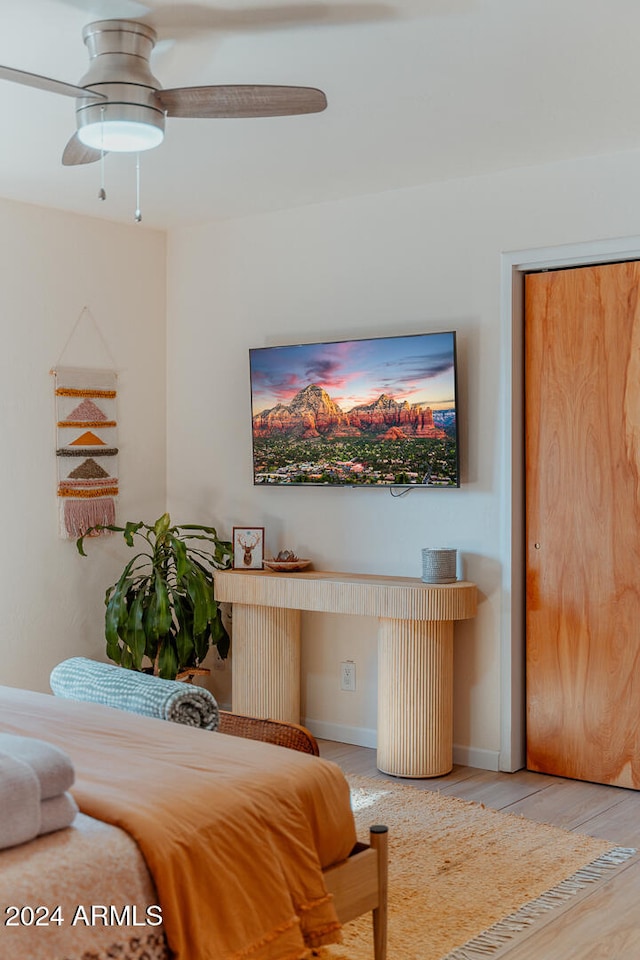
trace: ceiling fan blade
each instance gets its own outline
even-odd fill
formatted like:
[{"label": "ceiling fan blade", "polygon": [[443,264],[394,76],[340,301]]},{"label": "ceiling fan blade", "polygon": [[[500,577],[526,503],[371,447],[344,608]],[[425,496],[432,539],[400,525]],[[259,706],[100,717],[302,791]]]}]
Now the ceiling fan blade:
[{"label": "ceiling fan blade", "polygon": [[320,112],[327,107],[326,95],[318,88],[269,85],[216,85],[211,86],[183,87],[157,91],[157,95],[169,117],[200,118],[240,118],[286,116]]},{"label": "ceiling fan blade", "polygon": [[76,98],[81,97],[90,97],[100,100],[107,99],[104,94],[36,74],[0,65],[0,79],[7,80],[51,92]]},{"label": "ceiling fan blade", "polygon": [[[83,144],[75,133],[68,142],[63,152],[62,159],[62,164],[67,166],[85,164],[94,162],[100,159],[102,155],[101,151],[94,149]],[[103,153],[106,155],[107,151]]]}]

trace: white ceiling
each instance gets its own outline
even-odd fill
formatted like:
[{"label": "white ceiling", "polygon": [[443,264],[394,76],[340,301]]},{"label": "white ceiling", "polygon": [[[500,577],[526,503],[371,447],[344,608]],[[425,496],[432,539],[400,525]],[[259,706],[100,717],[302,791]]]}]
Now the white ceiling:
[{"label": "white ceiling", "polygon": [[[329,105],[324,113],[300,117],[220,120],[169,119],[164,144],[141,156],[143,226],[164,227],[239,216],[548,161],[640,148],[640,0],[252,0],[245,3],[217,0],[0,0],[0,63],[75,84],[87,69],[88,59],[80,31],[91,20],[115,17],[143,18],[157,29],[160,38],[151,66],[164,87],[222,83],[267,83],[318,86],[326,92]],[[73,99],[0,80],[0,115],[3,133],[0,154],[0,196],[130,223],[135,209],[135,158],[127,154],[106,159],[106,202],[98,201],[100,164],[63,168],[60,155],[75,127]]]}]

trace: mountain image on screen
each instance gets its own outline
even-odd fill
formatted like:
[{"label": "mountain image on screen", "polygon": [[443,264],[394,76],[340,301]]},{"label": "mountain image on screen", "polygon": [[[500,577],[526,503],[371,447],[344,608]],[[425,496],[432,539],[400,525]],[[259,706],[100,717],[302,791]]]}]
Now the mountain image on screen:
[{"label": "mountain image on screen", "polygon": [[445,439],[446,431],[434,424],[433,412],[430,407],[398,401],[383,393],[371,404],[355,406],[350,411],[343,411],[324,389],[315,384],[310,384],[298,392],[289,404],[280,404],[253,417],[254,437],[270,437],[287,436],[301,439],[376,436],[383,439],[400,440],[410,437],[428,437],[434,439]]},{"label": "mountain image on screen", "polygon": [[360,487],[459,487],[456,354],[455,332],[437,333],[267,347],[250,349],[253,464],[254,485],[326,485]]}]

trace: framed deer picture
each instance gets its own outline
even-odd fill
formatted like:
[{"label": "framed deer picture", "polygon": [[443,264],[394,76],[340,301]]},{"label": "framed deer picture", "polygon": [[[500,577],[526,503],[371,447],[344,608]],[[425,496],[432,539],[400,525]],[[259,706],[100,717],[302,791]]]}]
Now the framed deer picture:
[{"label": "framed deer picture", "polygon": [[264,527],[233,527],[232,535],[233,549],[233,565],[235,569],[262,569],[264,556]]}]

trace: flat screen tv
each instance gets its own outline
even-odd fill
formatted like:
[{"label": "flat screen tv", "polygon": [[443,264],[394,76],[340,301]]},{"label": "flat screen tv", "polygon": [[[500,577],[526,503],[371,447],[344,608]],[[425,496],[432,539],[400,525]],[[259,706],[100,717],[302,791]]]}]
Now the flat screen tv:
[{"label": "flat screen tv", "polygon": [[456,332],[447,332],[268,347],[250,350],[254,485],[338,485],[356,487],[458,487],[460,483],[458,458]]}]

